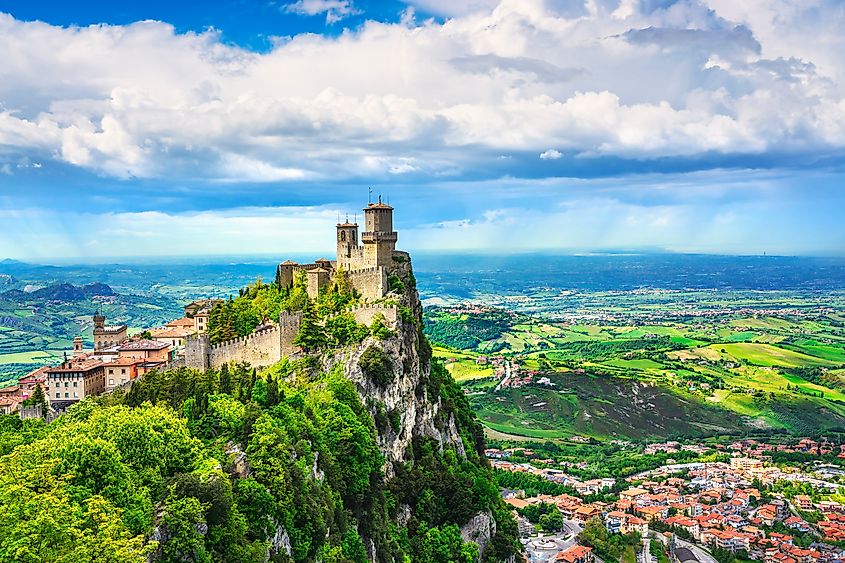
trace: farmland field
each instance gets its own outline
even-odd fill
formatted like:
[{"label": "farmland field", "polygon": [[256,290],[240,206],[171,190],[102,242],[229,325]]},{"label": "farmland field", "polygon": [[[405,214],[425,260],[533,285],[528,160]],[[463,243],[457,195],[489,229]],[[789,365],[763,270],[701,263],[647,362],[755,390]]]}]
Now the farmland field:
[{"label": "farmland field", "polygon": [[[756,287],[704,288],[678,287],[667,273],[667,287],[604,288],[602,280],[592,280],[592,287],[567,287],[562,290],[513,288],[513,295],[488,293],[426,309],[426,331],[439,346],[436,355],[450,362],[450,371],[463,384],[477,413],[493,433],[560,440],[575,434],[601,439],[625,437],[638,439],[723,433],[742,434],[761,432],[817,433],[826,430],[845,431],[845,286],[841,278],[822,289],[813,286],[818,280],[804,280],[790,288],[766,287],[768,280],[752,280]],[[460,318],[461,326],[482,326],[476,337],[465,329],[461,341],[450,340],[450,324]],[[520,368],[510,379],[504,365]],[[637,385],[646,385],[648,400],[640,401],[643,391]],[[481,368],[494,363],[493,375]]]}]

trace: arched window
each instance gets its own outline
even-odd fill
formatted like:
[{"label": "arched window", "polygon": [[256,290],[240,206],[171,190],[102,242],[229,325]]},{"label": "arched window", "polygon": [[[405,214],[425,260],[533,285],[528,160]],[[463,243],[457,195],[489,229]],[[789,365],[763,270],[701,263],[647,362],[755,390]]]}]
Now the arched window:
[{"label": "arched window", "polygon": [[341,231],[341,242],[346,241],[345,231]]}]

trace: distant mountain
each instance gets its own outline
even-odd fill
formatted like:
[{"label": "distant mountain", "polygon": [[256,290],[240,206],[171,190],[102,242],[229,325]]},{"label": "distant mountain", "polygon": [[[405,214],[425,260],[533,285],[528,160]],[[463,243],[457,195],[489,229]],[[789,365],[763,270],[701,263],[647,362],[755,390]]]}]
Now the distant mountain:
[{"label": "distant mountain", "polygon": [[15,301],[30,300],[71,301],[78,301],[88,299],[97,296],[111,297],[117,295],[109,285],[97,282],[81,286],[75,286],[69,283],[59,283],[28,293],[18,290],[13,290],[7,291],[1,294],[4,298]]}]

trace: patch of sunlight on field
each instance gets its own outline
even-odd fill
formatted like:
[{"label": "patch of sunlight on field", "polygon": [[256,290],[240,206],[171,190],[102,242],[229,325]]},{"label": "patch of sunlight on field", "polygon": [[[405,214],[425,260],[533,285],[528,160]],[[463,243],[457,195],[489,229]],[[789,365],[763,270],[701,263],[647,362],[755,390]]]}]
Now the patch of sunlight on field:
[{"label": "patch of sunlight on field", "polygon": [[446,364],[446,368],[456,381],[464,381],[468,380],[494,376],[494,372],[492,366],[484,366],[478,365],[472,360],[465,359],[452,362]]},{"label": "patch of sunlight on field", "polygon": [[57,354],[41,351],[26,351],[28,352],[23,352],[0,354],[0,364],[5,363],[23,363],[48,362],[61,356]]},{"label": "patch of sunlight on field", "polygon": [[763,366],[792,367],[798,367],[816,365],[837,365],[837,363],[796,352],[768,344],[754,343],[726,343],[710,345],[708,348],[712,350],[719,356],[727,356]]},{"label": "patch of sunlight on field", "polygon": [[753,318],[739,319],[729,322],[733,326],[774,330],[788,330],[796,327],[795,323],[786,320],[773,317],[762,317],[760,318]]}]

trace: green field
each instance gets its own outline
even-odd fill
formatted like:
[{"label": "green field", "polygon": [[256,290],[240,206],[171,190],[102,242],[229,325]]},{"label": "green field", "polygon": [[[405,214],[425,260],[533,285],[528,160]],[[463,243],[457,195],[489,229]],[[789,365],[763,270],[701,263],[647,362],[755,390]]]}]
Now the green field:
[{"label": "green field", "polygon": [[[531,309],[530,314],[490,309],[482,314],[490,339],[480,338],[461,355],[453,351],[435,350],[435,356],[454,358],[448,369],[470,392],[474,408],[488,428],[497,433],[538,438],[563,438],[576,433],[603,439],[614,437],[663,437],[675,435],[704,435],[718,431],[740,434],[766,430],[813,434],[826,429],[845,429],[845,321],[845,295],[834,294],[825,298],[825,305],[838,311],[814,313],[818,297],[786,292],[661,292],[657,291],[579,295],[572,293],[560,298],[539,292],[535,300],[521,301],[518,308]],[[495,394],[493,372],[474,363],[478,353],[501,355],[542,376],[564,375],[559,388],[548,389],[532,384],[517,390],[503,389]],[[629,409],[639,402],[629,394],[618,397],[613,386],[603,388],[602,394],[588,393],[586,381],[614,382],[618,385],[644,384],[661,391],[635,415]],[[577,299],[586,319],[578,320],[581,309],[569,314],[573,320],[550,322],[545,315],[557,315],[568,299]],[[795,313],[755,315],[732,313],[732,308],[791,311]],[[465,325],[472,315],[453,319],[438,311],[436,323]],[[584,370],[585,381],[577,380],[572,370]],[[606,314],[619,319],[593,320]],[[441,327],[438,334],[450,334]]]}]

